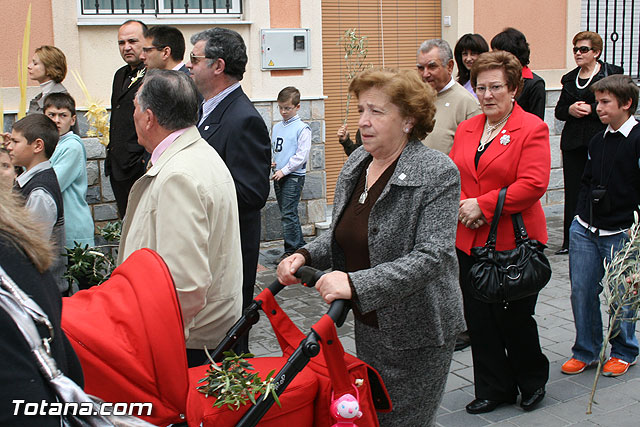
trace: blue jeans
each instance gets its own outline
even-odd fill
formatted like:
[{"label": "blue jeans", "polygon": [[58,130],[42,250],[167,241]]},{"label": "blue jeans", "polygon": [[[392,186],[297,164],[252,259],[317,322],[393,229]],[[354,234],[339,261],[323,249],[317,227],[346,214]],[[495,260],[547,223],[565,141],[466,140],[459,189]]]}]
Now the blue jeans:
[{"label": "blue jeans", "polygon": [[298,206],[301,196],[302,189],[304,185],[305,176],[291,175],[287,175],[278,181],[274,181],[274,188],[279,208],[281,212],[281,220],[283,232],[284,244],[284,253],[292,253],[306,244],[303,238],[298,212]]},{"label": "blue jeans", "polygon": [[[581,225],[574,219],[570,228],[569,261],[569,267],[571,286],[571,301],[576,331],[576,339],[572,350],[574,358],[586,363],[591,363],[597,361],[603,340],[603,328],[601,316],[599,295],[603,289],[600,282],[604,274],[603,260],[611,261],[611,248],[615,253],[628,241],[628,236],[625,232],[609,236],[598,236],[591,232]],[[638,342],[635,336],[635,322],[622,321],[613,326],[621,332],[610,340],[612,346],[610,355],[621,359],[627,362],[633,362],[638,355]],[[629,317],[628,310],[623,307],[622,317]]]}]

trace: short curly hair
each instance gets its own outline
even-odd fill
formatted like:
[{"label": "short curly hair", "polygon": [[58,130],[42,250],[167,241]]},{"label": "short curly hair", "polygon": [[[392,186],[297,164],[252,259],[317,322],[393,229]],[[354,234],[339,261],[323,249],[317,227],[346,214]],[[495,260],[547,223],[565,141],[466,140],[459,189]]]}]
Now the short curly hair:
[{"label": "short curly hair", "polygon": [[66,76],[67,68],[66,58],[63,52],[55,46],[43,45],[36,49],[34,53],[38,55],[38,57],[43,64],[45,69],[45,74],[57,83],[61,83]]},{"label": "short curly hair", "polygon": [[516,90],[516,98],[521,93],[523,85],[522,72],[522,66],[519,60],[512,54],[506,51],[492,51],[481,54],[474,63],[471,69],[471,85],[475,90],[478,75],[482,72],[495,69],[499,69],[503,71],[505,76],[507,87],[511,90]]},{"label": "short curly hair", "polygon": [[590,42],[593,50],[598,52],[598,55],[596,55],[596,59],[598,59],[603,51],[603,40],[599,34],[591,31],[583,31],[576,34],[573,38],[572,43],[574,47],[578,41],[586,40]]},{"label": "short curly hair", "polygon": [[219,27],[215,27],[193,35],[190,40],[194,45],[199,41],[205,41],[204,52],[204,56],[208,58],[209,66],[213,65],[216,59],[222,59],[225,63],[224,73],[239,81],[241,81],[245,72],[248,59],[246,51],[246,46],[242,37],[237,31]]},{"label": "short curly hair", "polygon": [[434,123],[436,92],[430,85],[423,82],[414,70],[400,70],[377,68],[370,68],[357,75],[351,82],[348,90],[358,98],[362,92],[372,88],[380,89],[389,96],[391,102],[399,108],[402,116],[414,120],[413,127],[409,134],[409,139],[424,139],[427,134],[432,131]]}]

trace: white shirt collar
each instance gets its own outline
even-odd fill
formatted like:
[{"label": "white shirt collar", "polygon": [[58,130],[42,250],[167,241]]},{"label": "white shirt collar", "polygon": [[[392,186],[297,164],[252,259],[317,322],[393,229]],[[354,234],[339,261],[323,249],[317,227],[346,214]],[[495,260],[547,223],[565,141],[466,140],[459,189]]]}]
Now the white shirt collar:
[{"label": "white shirt collar", "polygon": [[25,172],[18,176],[16,180],[20,188],[24,187],[34,175],[41,171],[46,169],[51,168],[51,164],[49,160],[39,163],[31,168],[31,169]]},{"label": "white shirt collar", "polygon": [[624,135],[625,139],[629,134],[633,128],[637,123],[637,121],[633,115],[631,115],[620,127],[619,129],[615,130],[610,126],[612,125],[608,125],[605,131],[604,135],[605,137],[607,133],[612,133],[619,132]]},{"label": "white shirt collar", "polygon": [[181,62],[175,66],[175,67],[171,69],[174,70],[178,71],[185,65],[184,62]]},{"label": "white shirt collar", "polygon": [[447,90],[452,87],[455,84],[455,80],[451,77],[450,81],[437,93],[441,93]]}]

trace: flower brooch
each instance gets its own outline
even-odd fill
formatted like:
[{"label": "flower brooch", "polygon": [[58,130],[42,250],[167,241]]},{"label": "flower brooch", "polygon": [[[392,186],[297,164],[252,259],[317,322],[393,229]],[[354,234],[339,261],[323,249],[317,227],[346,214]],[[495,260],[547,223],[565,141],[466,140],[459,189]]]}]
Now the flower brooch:
[{"label": "flower brooch", "polygon": [[143,77],[144,77],[146,70],[146,68],[144,68],[140,70],[139,69],[135,77],[131,79],[131,81],[127,88],[129,88],[136,82]]},{"label": "flower brooch", "polygon": [[501,134],[500,141],[499,139],[500,144],[505,146],[509,144],[510,142],[510,135],[505,133],[507,132],[507,131],[503,129],[501,132],[502,136]]}]

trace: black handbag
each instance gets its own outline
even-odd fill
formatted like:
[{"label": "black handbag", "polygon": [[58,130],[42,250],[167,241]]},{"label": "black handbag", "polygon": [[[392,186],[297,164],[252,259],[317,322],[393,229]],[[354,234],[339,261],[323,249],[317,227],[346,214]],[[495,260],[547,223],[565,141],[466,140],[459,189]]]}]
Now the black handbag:
[{"label": "black handbag", "polygon": [[542,251],[547,247],[538,241],[529,239],[522,217],[520,213],[511,215],[516,243],[516,249],[501,251],[495,251],[497,230],[506,194],[507,186],[500,191],[495,211],[487,241],[483,247],[475,247],[471,249],[471,254],[476,260],[469,273],[472,293],[475,299],[488,303],[504,303],[506,308],[508,302],[524,298],[538,293],[549,282],[551,275],[551,269],[549,261]]}]

